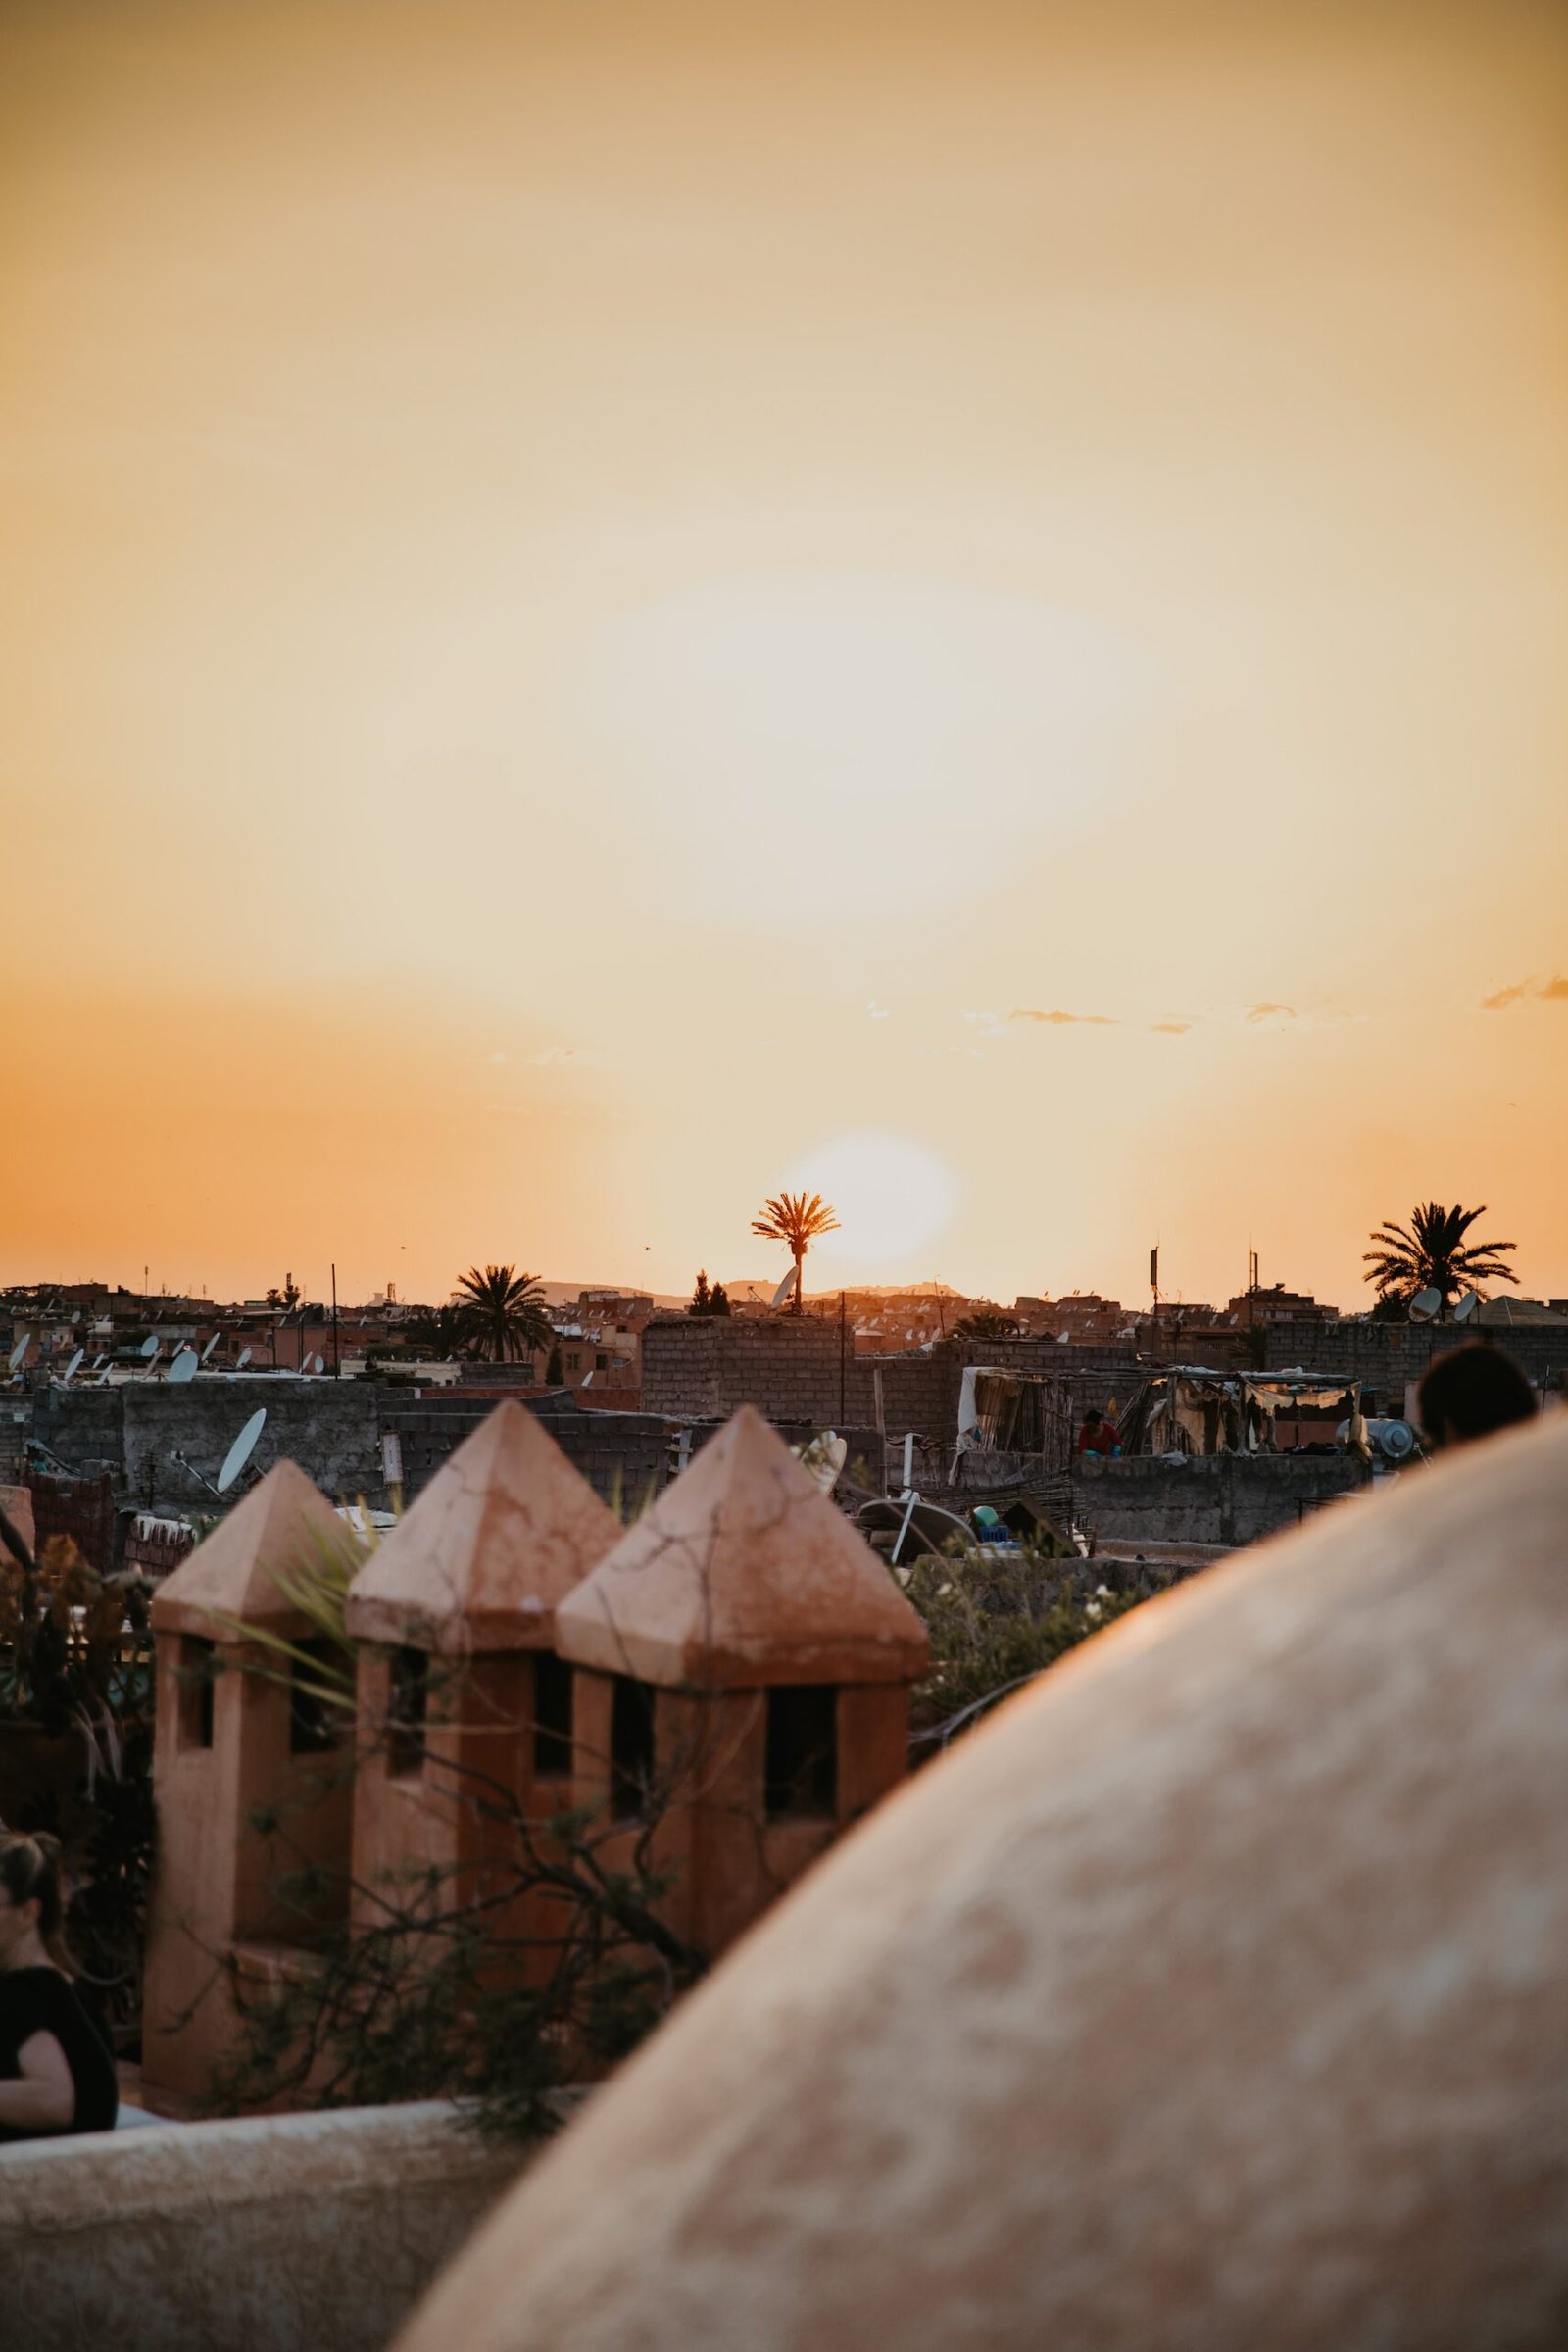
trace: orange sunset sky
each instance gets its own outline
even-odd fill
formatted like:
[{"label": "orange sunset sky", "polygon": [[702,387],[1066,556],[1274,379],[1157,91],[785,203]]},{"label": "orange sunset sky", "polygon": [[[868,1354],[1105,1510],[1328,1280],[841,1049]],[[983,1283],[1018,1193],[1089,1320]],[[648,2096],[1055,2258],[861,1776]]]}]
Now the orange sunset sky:
[{"label": "orange sunset sky", "polygon": [[438,1298],[472,1258],[658,1288],[785,1267],[747,1228],[764,1194],[807,1180],[838,1200],[845,1230],[811,1255],[812,1281],[926,1276],[1000,1295],[1090,1285],[1141,1299],[1153,1240],[1170,1292],[1224,1300],[1248,1267],[1357,1306],[1366,1228],[1427,1197],[1489,1202],[1532,1295],[1568,1294],[1567,271],[1563,11],[1505,0],[746,5],[13,0],[0,29],[0,704],[6,990],[0,1279],[92,1276],[248,1295],[282,1277]]}]

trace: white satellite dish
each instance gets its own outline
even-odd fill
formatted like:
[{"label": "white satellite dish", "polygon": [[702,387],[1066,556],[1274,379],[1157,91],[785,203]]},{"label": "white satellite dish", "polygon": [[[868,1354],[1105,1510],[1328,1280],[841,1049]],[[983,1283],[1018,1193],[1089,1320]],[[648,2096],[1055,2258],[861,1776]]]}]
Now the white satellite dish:
[{"label": "white satellite dish", "polygon": [[257,1409],[247,1421],[232,1444],[220,1469],[216,1483],[219,1494],[226,1492],[250,1459],[266,1422],[267,1410],[263,1407]]},{"label": "white satellite dish", "polygon": [[771,1303],[775,1309],[783,1305],[792,1296],[796,1290],[799,1270],[797,1266],[793,1265],[775,1291]]},{"label": "white satellite dish", "polygon": [[318,1376],[324,1373],[325,1367],[324,1356],[318,1352],[311,1360],[311,1369],[314,1374]]},{"label": "white satellite dish", "polygon": [[24,1331],[12,1348],[8,1361],[8,1370],[14,1373],[19,1367],[30,1344],[31,1333]]},{"label": "white satellite dish", "polygon": [[95,1358],[91,1370],[98,1371],[104,1369],[110,1363],[110,1356],[101,1353]]},{"label": "white satellite dish", "polygon": [[217,1347],[220,1333],[215,1332],[210,1338],[202,1351],[200,1361],[205,1364]]},{"label": "white satellite dish", "polygon": [[243,1370],[249,1363],[252,1357],[252,1349],[248,1345],[242,1350],[236,1361],[235,1371]]},{"label": "white satellite dish", "polygon": [[176,1355],[171,1365],[167,1376],[170,1383],[184,1385],[194,1380],[198,1367],[198,1359],[193,1349],[183,1348]]},{"label": "white satellite dish", "polygon": [[156,1335],[150,1335],[141,1347],[140,1352],[143,1358],[150,1362],[157,1356],[160,1350],[161,1342]]},{"label": "white satellite dish", "polygon": [[62,1377],[63,1383],[69,1383],[80,1367],[84,1359],[85,1351],[78,1348],[73,1355],[66,1368]]},{"label": "white satellite dish", "polygon": [[1454,1321],[1460,1323],[1467,1322],[1475,1316],[1482,1303],[1480,1295],[1473,1290],[1465,1295],[1456,1305],[1454,1312]]},{"label": "white satellite dish", "polygon": [[1408,1310],[1411,1321],[1428,1321],[1436,1318],[1441,1312],[1443,1301],[1442,1292],[1435,1288],[1426,1288],[1413,1295],[1409,1301]]}]

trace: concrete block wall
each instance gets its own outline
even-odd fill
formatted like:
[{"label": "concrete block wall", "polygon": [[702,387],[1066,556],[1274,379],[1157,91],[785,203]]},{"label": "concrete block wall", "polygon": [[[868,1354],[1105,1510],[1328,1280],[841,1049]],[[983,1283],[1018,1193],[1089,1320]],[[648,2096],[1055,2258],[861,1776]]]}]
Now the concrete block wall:
[{"label": "concrete block wall", "polygon": [[379,1449],[380,1391],[371,1382],[299,1381],[262,1375],[194,1381],[178,1387],[162,1381],[130,1383],[114,1389],[46,1389],[33,1393],[32,1433],[73,1471],[106,1464],[113,1470],[121,1501],[143,1510],[214,1509],[216,1500],[201,1481],[172,1458],[183,1452],[195,1470],[214,1479],[232,1442],[259,1404],[269,1415],[252,1462],[263,1472],[287,1455],[329,1496],[385,1503]]},{"label": "concrete block wall", "polygon": [[[1346,1322],[1328,1324],[1289,1323],[1264,1328],[1264,1363],[1273,1370],[1298,1364],[1307,1370],[1343,1371],[1376,1391],[1387,1410],[1401,1411],[1405,1384],[1421,1379],[1433,1359],[1477,1336],[1461,1325]],[[1552,1325],[1518,1325],[1505,1330],[1489,1330],[1485,1336],[1498,1346],[1536,1382],[1568,1373],[1568,1330]]]},{"label": "concrete block wall", "polygon": [[[676,1315],[650,1323],[643,1335],[643,1400],[646,1411],[679,1419],[726,1418],[741,1402],[750,1402],[770,1421],[836,1425],[841,1416],[841,1335],[837,1322],[811,1316],[692,1318]],[[852,1356],[843,1357],[845,1402],[856,1366]],[[867,1415],[852,1403],[844,1418],[866,1419]]]},{"label": "concrete block wall", "polygon": [[1350,1456],[1247,1456],[1222,1454],[1175,1463],[1164,1457],[1112,1458],[1094,1465],[1082,1460],[1075,1471],[1073,1508],[1079,1524],[1116,1542],[1147,1539],[1152,1548],[1168,1542],[1242,1545],[1296,1525],[1309,1512],[1369,1486],[1371,1473]]},{"label": "concrete block wall", "polygon": [[[646,1494],[661,1492],[668,1477],[669,1435],[662,1418],[645,1414],[579,1410],[567,1401],[564,1410],[549,1396],[538,1399],[541,1418],[562,1449],[603,1499],[613,1507],[632,1504]],[[416,1399],[401,1389],[384,1392],[380,1426],[399,1437],[403,1458],[405,1499],[411,1502],[455,1448],[496,1409],[492,1399],[470,1396],[457,1390],[430,1393]],[[531,1410],[537,1400],[524,1398]]]}]

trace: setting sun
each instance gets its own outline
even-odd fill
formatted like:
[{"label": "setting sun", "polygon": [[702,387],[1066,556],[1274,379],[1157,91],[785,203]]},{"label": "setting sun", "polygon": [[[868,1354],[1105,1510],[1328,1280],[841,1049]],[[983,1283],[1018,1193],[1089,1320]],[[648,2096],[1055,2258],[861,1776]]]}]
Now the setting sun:
[{"label": "setting sun", "polygon": [[847,1133],[824,1144],[799,1163],[792,1180],[829,1200],[838,1212],[841,1231],[827,1235],[813,1247],[812,1266],[845,1270],[902,1260],[938,1240],[953,1219],[959,1188],[951,1169],[929,1150],[891,1133]]}]

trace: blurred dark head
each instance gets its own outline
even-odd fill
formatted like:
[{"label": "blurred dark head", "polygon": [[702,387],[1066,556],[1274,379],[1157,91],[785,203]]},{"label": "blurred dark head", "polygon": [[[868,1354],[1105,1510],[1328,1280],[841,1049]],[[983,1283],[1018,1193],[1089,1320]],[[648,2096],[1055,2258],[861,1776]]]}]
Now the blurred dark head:
[{"label": "blurred dark head", "polygon": [[1528,1380],[1517,1364],[1500,1349],[1482,1341],[1472,1341],[1435,1360],[1421,1383],[1418,1399],[1419,1419],[1431,1445],[1440,1447],[1464,1443],[1536,1416],[1536,1399]]}]

